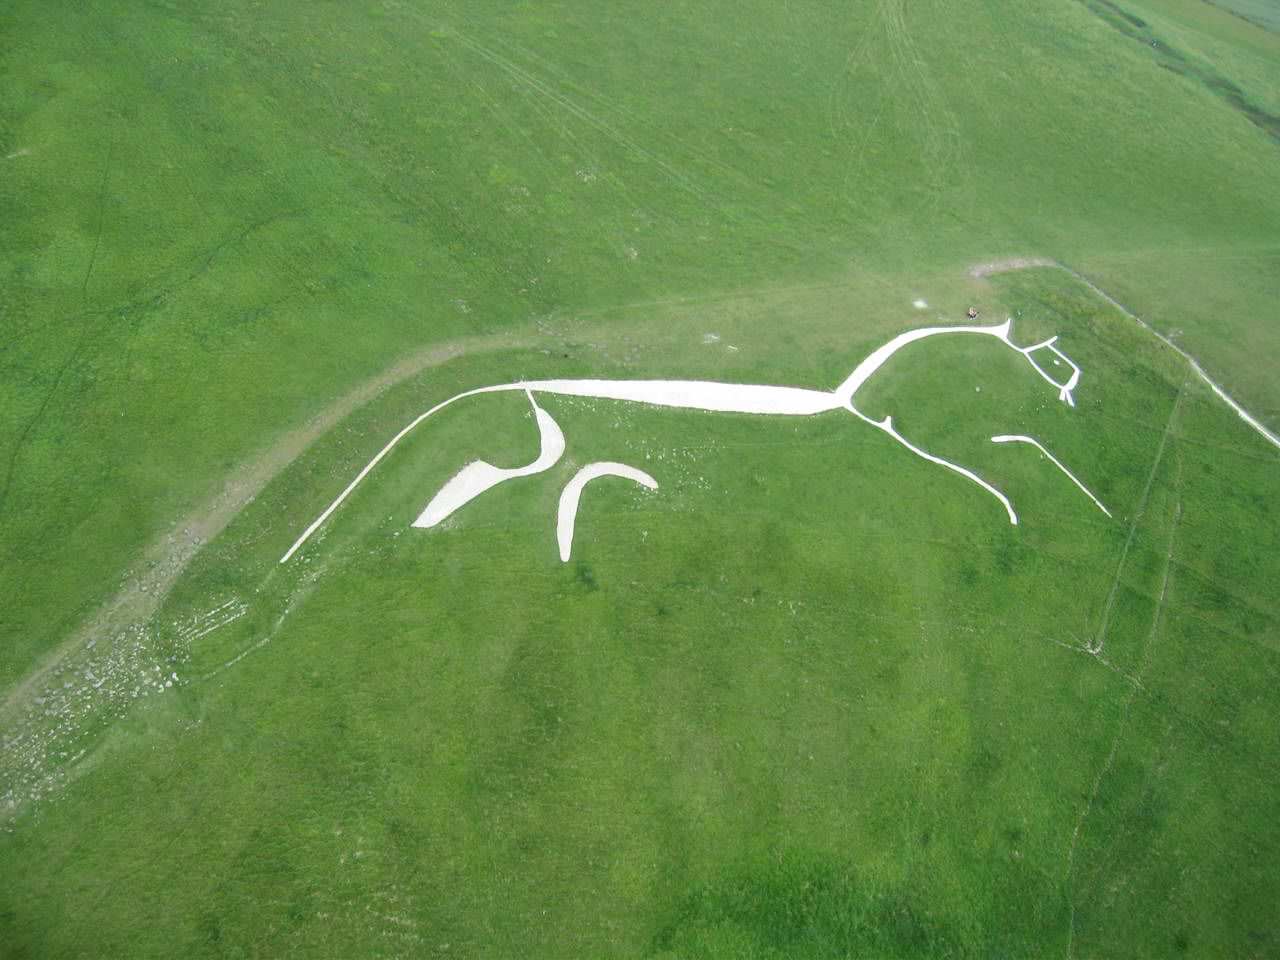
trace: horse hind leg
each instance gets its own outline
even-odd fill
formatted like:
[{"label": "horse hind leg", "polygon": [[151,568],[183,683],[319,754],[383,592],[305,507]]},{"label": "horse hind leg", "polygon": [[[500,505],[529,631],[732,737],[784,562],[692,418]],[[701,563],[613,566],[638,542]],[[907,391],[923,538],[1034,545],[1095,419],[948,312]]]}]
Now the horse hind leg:
[{"label": "horse hind leg", "polygon": [[656,489],[658,484],[648,473],[627,465],[615,462],[595,462],[582,467],[564,488],[559,502],[557,520],[557,537],[562,563],[570,560],[579,501],[584,487],[591,481],[599,477],[612,476],[630,480],[651,490]]},{"label": "horse hind leg", "polygon": [[526,390],[540,433],[540,451],[538,457],[526,467],[502,468],[481,460],[471,462],[449,480],[431,500],[411,525],[416,528],[429,528],[439,524],[468,503],[488,490],[506,481],[543,472],[555,465],[564,453],[565,441],[562,431],[553,418],[537,404],[531,392]]}]

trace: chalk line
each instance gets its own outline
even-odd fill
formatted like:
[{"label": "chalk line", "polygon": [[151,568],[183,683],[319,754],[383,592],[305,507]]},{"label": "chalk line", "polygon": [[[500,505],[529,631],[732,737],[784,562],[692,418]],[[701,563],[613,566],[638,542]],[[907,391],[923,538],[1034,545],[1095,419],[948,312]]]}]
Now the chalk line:
[{"label": "chalk line", "polygon": [[1082,492],[1091,499],[1106,516],[1111,517],[1111,513],[1085,485],[1063,464],[1038,441],[1031,437],[1022,435],[1001,435],[990,438],[995,443],[1004,443],[1019,442],[1033,445],[1073,482]]},{"label": "chalk line", "polygon": [[354,490],[359,484],[395,446],[419,424],[434,414],[457,401],[468,397],[511,388],[507,386],[476,388],[451,397],[431,408],[413,420],[391,439],[359,472],[356,476],[338,496],[303,532],[281,558],[280,563],[286,563],[293,555],[328,518]]},{"label": "chalk line", "polygon": [[[523,381],[471,389],[435,405],[406,425],[366,464],[332,503],[309,525],[279,560],[286,563],[382,460],[406,436],[423,421],[461,399],[488,393],[522,391],[529,397],[547,442],[547,431],[553,429],[561,445],[554,458],[544,462],[548,448],[531,467],[508,471],[477,460],[451,479],[413,524],[417,527],[431,527],[482,492],[506,480],[547,469],[563,451],[563,437],[555,423],[534,402],[535,393],[643,403],[647,405],[704,411],[777,416],[809,416],[843,408],[885,433],[915,454],[964,476],[988,491],[1003,505],[1013,525],[1018,519],[1006,496],[971,470],[926,452],[907,441],[893,426],[890,417],[877,422],[854,407],[854,394],[900,349],[923,338],[945,334],[975,334],[993,336],[1025,357],[1039,376],[1058,389],[1060,399],[1074,406],[1072,393],[1080,378],[1080,370],[1055,344],[1057,337],[1023,348],[1011,340],[1012,319],[986,326],[961,325],[924,327],[902,333],[868,355],[834,391],[760,384],[722,383],[717,381],[565,379]],[[1059,382],[1035,361],[1033,353],[1047,348],[1071,368],[1071,376],[1064,382]]]},{"label": "chalk line", "polygon": [[658,487],[657,481],[644,471],[616,462],[595,462],[581,468],[564,488],[559,501],[557,521],[557,536],[561,560],[566,563],[570,558],[579,501],[583,489],[588,482],[602,476],[615,476],[631,480],[652,490]]},{"label": "chalk line", "polygon": [[540,430],[540,452],[538,457],[527,466],[515,468],[501,468],[481,460],[471,462],[457,474],[435,495],[411,526],[418,528],[429,528],[438,524],[464,505],[493,487],[507,480],[538,474],[551,468],[561,458],[566,446],[563,433],[553,418],[538,406],[531,393],[526,390]]},{"label": "chalk line", "polygon": [[1011,525],[1018,525],[1018,517],[1006,495],[972,471],[966,468],[930,454],[906,440],[893,426],[892,417],[887,416],[881,421],[875,421],[863,416],[865,420],[888,434],[909,450],[918,456],[947,468],[967,478],[994,496],[1005,507]]},{"label": "chalk line", "polygon": [[1180,356],[1217,397],[1236,413],[1239,418],[1274,447],[1280,450],[1280,437],[1265,426],[1227,393],[1224,388],[1210,377],[1195,358],[1169,338],[1158,331],[1130,309],[1079,272],[1063,263],[1043,258],[1019,258],[980,265],[970,270],[970,275],[976,278],[986,277],[990,274],[1037,267],[1050,267],[1062,270],[1085,286],[1102,299],[1117,309]]}]

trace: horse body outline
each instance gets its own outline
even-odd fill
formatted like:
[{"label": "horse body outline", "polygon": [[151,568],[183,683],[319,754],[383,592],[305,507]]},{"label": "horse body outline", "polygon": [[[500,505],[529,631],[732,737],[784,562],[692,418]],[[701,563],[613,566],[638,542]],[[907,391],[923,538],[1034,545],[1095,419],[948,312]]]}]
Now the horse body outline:
[{"label": "horse body outline", "polygon": [[[811,416],[843,408],[888,435],[915,455],[959,474],[985,490],[1002,504],[1012,526],[1019,522],[1008,496],[968,468],[938,457],[909,442],[894,426],[892,415],[877,420],[859,410],[853,401],[859,389],[899,350],[911,343],[937,335],[968,334],[992,336],[1023,356],[1040,377],[1058,390],[1059,399],[1074,408],[1074,390],[1081,376],[1080,368],[1056,346],[1057,336],[1021,348],[1011,338],[1012,318],[1000,324],[932,326],[907,331],[886,342],[862,360],[840,385],[830,392],[799,387],[686,380],[555,379],[530,380],[473,388],[440,402],[411,421],[370,460],[332,503],[308,526],[279,561],[287,562],[393,448],[422,422],[459,400],[490,393],[524,391],[534,412],[541,438],[539,457],[525,467],[500,468],[479,459],[466,465],[445,484],[411,525],[417,528],[434,527],[484,492],[506,481],[546,471],[557,463],[565,450],[564,435],[551,416],[536,403],[535,394],[617,400],[670,408],[770,416]],[[648,474],[622,464],[592,464],[585,465],[570,482],[574,496],[562,496],[558,523],[562,561],[569,558],[565,529],[570,540],[581,487],[596,476],[623,476],[652,489],[658,485]],[[1033,444],[1109,517],[1110,512],[1067,467],[1035,439],[1021,436],[992,437],[998,443],[1017,441]],[[1033,354],[1046,349],[1072,370],[1068,380],[1060,383],[1035,360]]]}]

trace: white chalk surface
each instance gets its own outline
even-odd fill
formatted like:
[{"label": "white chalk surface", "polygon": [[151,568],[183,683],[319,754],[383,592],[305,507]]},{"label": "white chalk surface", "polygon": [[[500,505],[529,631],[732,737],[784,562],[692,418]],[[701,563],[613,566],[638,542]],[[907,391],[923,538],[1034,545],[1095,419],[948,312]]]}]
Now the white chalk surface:
[{"label": "white chalk surface", "polygon": [[540,432],[540,453],[535,461],[524,467],[506,469],[497,467],[485,461],[474,461],[453,477],[435,496],[412,524],[416,528],[428,528],[436,525],[479,495],[507,480],[534,475],[549,469],[559,460],[565,449],[565,441],[562,431],[552,417],[540,408],[529,392],[529,397]]},{"label": "white chalk surface", "polygon": [[582,491],[588,482],[600,477],[615,476],[631,480],[652,490],[658,487],[657,481],[644,471],[616,462],[594,462],[580,469],[565,487],[559,501],[557,520],[557,537],[561,561],[566,562],[570,559],[577,512]]},{"label": "white chalk surface", "polygon": [[[1056,337],[1023,348],[1011,341],[1012,319],[1001,324],[922,327],[898,335],[869,354],[833,392],[786,386],[682,380],[557,379],[528,381],[475,388],[435,405],[409,423],[374,456],[338,496],[300,535],[279,562],[287,562],[375,467],[418,424],[458,400],[486,393],[523,391],[529,397],[542,438],[539,457],[526,467],[500,468],[481,460],[468,464],[435,495],[411,526],[422,528],[435,526],[479,495],[504,482],[549,470],[565,451],[565,439],[556,422],[535,402],[535,393],[630,402],[705,412],[776,416],[812,416],[843,408],[887,435],[915,455],[966,478],[994,497],[1003,507],[1011,524],[1019,521],[1008,497],[972,470],[929,453],[906,439],[895,427],[891,416],[878,421],[861,412],[853,403],[857,391],[897,352],[911,343],[933,336],[967,334],[991,336],[1024,356],[1036,373],[1058,391],[1059,399],[1074,407],[1074,392],[1082,371],[1056,346]],[[581,469],[562,493],[558,526],[562,558],[568,558],[576,509],[582,487],[597,476],[616,475],[656,488],[654,478],[625,464],[597,463]],[[994,442],[1028,442],[1036,446],[1104,511],[1103,507],[1074,475],[1033,438],[1009,435]],[[1033,356],[1042,349],[1051,352],[1054,366],[1068,365],[1071,372],[1065,381],[1056,380]]]}]

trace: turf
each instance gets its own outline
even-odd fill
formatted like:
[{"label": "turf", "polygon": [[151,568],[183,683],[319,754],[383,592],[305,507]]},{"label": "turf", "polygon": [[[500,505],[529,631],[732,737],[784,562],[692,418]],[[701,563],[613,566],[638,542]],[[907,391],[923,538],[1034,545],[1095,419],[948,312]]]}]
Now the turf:
[{"label": "turf", "polygon": [[1223,0],[1215,5],[1227,10],[1250,23],[1272,31],[1280,30],[1280,10],[1272,0]]},{"label": "turf", "polygon": [[[6,956],[713,956],[1266,955],[1274,952],[1277,666],[1276,454],[1156,340],[1063,271],[1043,268],[973,280],[968,265],[1012,255],[1048,256],[1079,270],[1176,341],[1274,430],[1280,198],[1275,138],[1223,91],[1274,115],[1275,35],[1211,6],[1164,0],[1129,5],[956,3],[926,9],[889,0],[837,10],[816,5],[178,4],[8,5],[0,15],[0,364],[1,798],[14,801],[0,837],[0,943]],[[290,566],[277,558],[363,462],[414,414],[462,389],[527,377],[692,377],[832,388],[874,347],[905,328],[959,317],[972,302],[990,319],[1012,314],[1019,343],[1054,334],[1085,373],[1073,412],[999,344],[924,342],[884,369],[864,396],[915,441],[976,468],[1009,493],[1022,518],[1015,529],[992,498],[841,412],[798,421],[702,415],[548,397],[570,449],[553,473],[497,490],[429,533],[406,528],[436,488],[470,458],[525,463],[537,444],[526,402],[510,395],[460,404],[412,435]],[[139,578],[244,463],[266,455],[252,500],[200,547],[147,623],[67,646],[102,603]],[[555,498],[576,465],[605,458],[639,465],[660,482],[654,493],[606,480],[584,495],[573,562],[557,561]],[[430,357],[372,390],[293,459],[270,456],[282,440],[408,356]],[[988,442],[1011,431],[1042,437],[1116,515],[1110,522],[1030,449]],[[1195,70],[1114,25],[1118,8]]]}]

